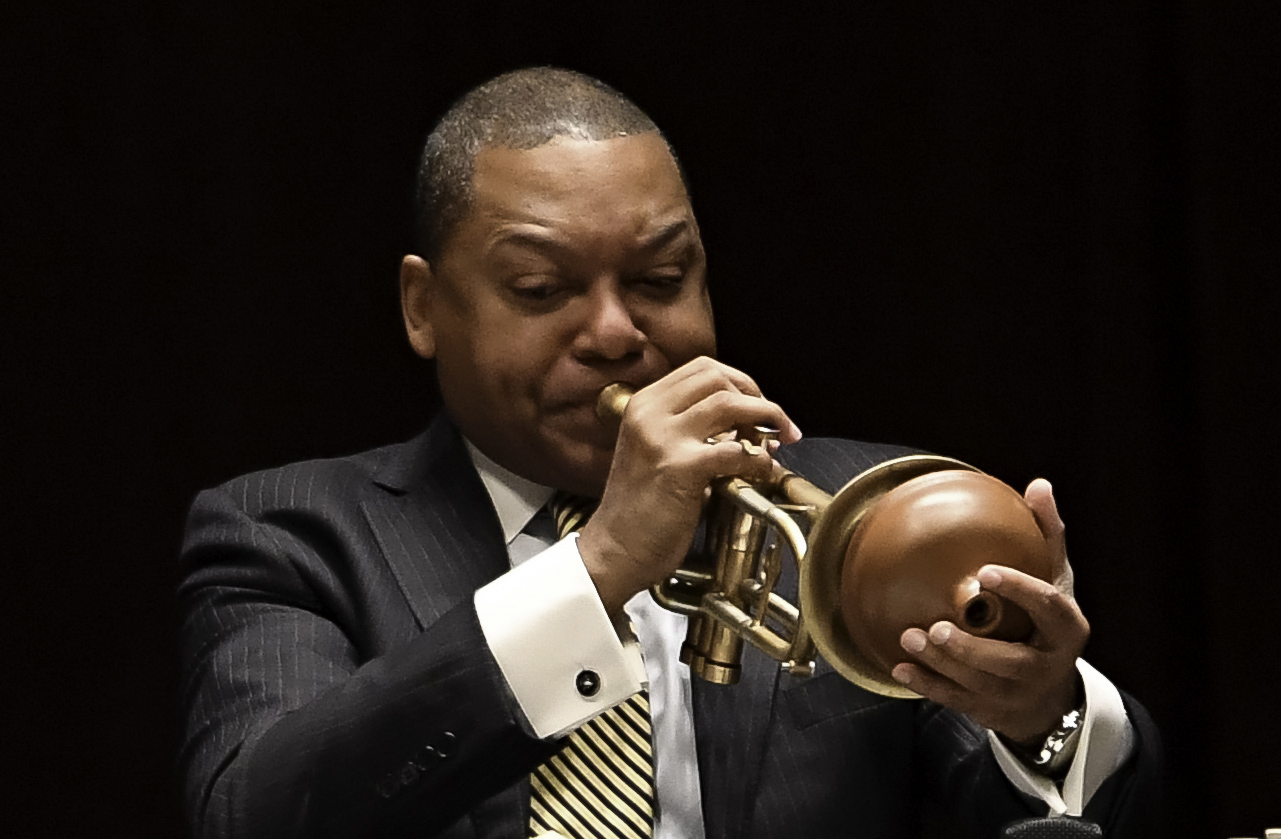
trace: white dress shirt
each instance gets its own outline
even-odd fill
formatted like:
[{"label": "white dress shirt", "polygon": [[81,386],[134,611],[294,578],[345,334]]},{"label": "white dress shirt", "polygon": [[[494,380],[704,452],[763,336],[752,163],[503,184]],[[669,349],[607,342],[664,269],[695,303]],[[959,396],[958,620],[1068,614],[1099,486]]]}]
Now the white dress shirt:
[{"label": "white dress shirt", "polygon": [[[648,686],[655,761],[655,839],[694,839],[704,836],[689,669],[677,661],[688,619],[659,607],[647,591],[638,594],[624,606],[637,635],[609,619],[577,549],[577,534],[555,542],[554,534],[525,532],[554,491],[523,479],[494,463],[468,443],[468,450],[498,513],[514,569],[476,592],[475,602],[482,630],[508,684],[537,737],[560,737]],[[1029,770],[991,731],[988,735],[1000,768],[1017,789],[1045,801],[1051,814],[1080,815],[1093,793],[1125,760],[1134,749],[1134,735],[1116,688],[1092,666],[1077,660],[1086,696],[1086,711],[1076,755],[1062,786]],[[600,688],[591,698],[580,695],[575,678],[585,669],[600,675]]]}]

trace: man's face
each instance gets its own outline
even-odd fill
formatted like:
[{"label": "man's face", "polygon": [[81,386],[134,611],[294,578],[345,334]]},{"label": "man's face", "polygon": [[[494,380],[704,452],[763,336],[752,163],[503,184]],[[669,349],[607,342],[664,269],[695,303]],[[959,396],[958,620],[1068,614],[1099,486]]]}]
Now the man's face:
[{"label": "man's face", "polygon": [[[419,261],[422,293],[415,295],[406,281],[405,305],[412,343],[421,354],[435,356],[445,404],[464,434],[492,460],[533,481],[585,494],[600,494],[608,474],[615,437],[594,415],[601,388],[617,380],[644,387],[695,356],[715,354],[714,330],[705,282],[705,256],[694,215],[674,161],[657,133],[598,141],[561,138],[533,150],[487,147],[475,159],[472,206],[430,267]],[[422,326],[415,336],[415,316]]]}]

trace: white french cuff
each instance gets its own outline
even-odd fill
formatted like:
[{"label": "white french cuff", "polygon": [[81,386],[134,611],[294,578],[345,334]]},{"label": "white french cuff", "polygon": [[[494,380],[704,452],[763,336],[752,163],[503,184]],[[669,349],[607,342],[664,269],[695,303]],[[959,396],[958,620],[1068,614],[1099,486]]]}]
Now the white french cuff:
[{"label": "white french cuff", "polygon": [[648,686],[639,644],[624,624],[622,634],[614,628],[576,548],[577,534],[572,534],[475,592],[474,601],[482,630],[508,685],[538,738],[561,737]]},{"label": "white french cuff", "polygon": [[1006,776],[1020,791],[1047,802],[1050,816],[1080,816],[1094,793],[1125,761],[1134,750],[1134,734],[1118,690],[1106,677],[1082,659],[1077,659],[1076,666],[1081,677],[1086,699],[1086,711],[1076,752],[1061,788],[1052,780],[1035,773],[1013,754],[994,732],[988,731],[990,743],[999,765]]}]

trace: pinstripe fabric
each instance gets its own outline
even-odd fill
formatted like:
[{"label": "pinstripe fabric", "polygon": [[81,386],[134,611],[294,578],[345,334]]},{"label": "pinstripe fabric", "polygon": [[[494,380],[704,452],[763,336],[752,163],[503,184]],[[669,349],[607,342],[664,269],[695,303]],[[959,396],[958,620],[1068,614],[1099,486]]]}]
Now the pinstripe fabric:
[{"label": "pinstripe fabric", "polygon": [[[189,516],[179,587],[185,729],[180,759],[187,810],[195,837],[434,837],[488,839],[521,835],[530,821],[528,773],[558,750],[532,737],[487,648],[470,599],[475,589],[508,569],[498,520],[454,428],[442,417],[415,441],[342,459],[301,463],[240,478],[198,496]],[[743,683],[731,690],[695,683],[693,701],[707,839],[782,836],[916,836],[991,837],[1003,822],[1034,814],[999,774],[977,731],[962,718],[924,702],[881,702],[826,671],[805,684],[784,679],[764,657],[747,655]],[[863,468],[904,450],[809,438],[783,451],[782,460],[832,490]],[[1128,811],[1086,813],[1107,826],[1109,836],[1124,837]],[[1098,806],[1142,800],[1127,769],[1125,794],[1103,794]],[[1140,708],[1128,706],[1145,741],[1155,736]],[[1153,749],[1147,744],[1137,760],[1153,776]]]},{"label": "pinstripe fabric", "polygon": [[[199,496],[189,517],[178,600],[183,614],[183,695],[187,729],[180,760],[193,836],[291,835],[368,834],[371,823],[390,836],[413,787],[423,788],[412,820],[429,835],[472,836],[485,824],[475,815],[490,810],[509,827],[522,807],[520,788],[493,787],[493,777],[518,778],[555,749],[530,736],[485,643],[470,600],[475,589],[507,570],[506,552],[495,514],[456,434],[445,422],[412,443],[341,460],[306,462],[241,478]],[[490,752],[496,757],[440,784],[400,784],[404,791],[386,799],[377,786],[391,776],[408,781],[425,770],[445,747]],[[450,788],[458,783],[488,792],[463,798]]]},{"label": "pinstripe fabric", "polygon": [[[587,722],[568,736],[562,751],[531,772],[529,837],[539,837],[551,830],[571,839],[645,839],[652,836],[654,813],[652,734],[648,695],[644,691]],[[596,507],[597,501],[558,491],[548,504],[559,539],[582,528]]]}]

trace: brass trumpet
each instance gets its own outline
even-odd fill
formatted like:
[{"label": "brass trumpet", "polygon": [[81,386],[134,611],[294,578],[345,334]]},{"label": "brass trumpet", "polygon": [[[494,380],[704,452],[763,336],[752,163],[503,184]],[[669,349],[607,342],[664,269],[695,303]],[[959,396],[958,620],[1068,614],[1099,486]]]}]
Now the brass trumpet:
[{"label": "brass trumpet", "polygon": [[[795,677],[812,676],[817,652],[847,679],[875,693],[891,697],[919,698],[889,676],[895,662],[907,659],[898,648],[898,638],[908,626],[926,627],[946,618],[974,635],[1014,641],[1028,637],[1033,627],[1024,610],[981,588],[973,575],[987,563],[1011,566],[1048,580],[1053,570],[1049,548],[1029,508],[1015,490],[961,461],[933,455],[912,455],[887,460],[859,474],[833,496],[792,471],[777,467],[768,480],[754,483],[734,476],[716,481],[707,512],[705,547],[651,592],[659,605],[690,617],[681,659],[700,678],[722,685],[739,681],[744,641],[763,651]],[[617,382],[603,389],[596,408],[601,421],[619,422],[634,390]],[[782,571],[784,545],[799,569],[799,608],[774,591]],[[772,428],[739,429],[738,440],[749,450],[767,446],[779,433]]]}]

